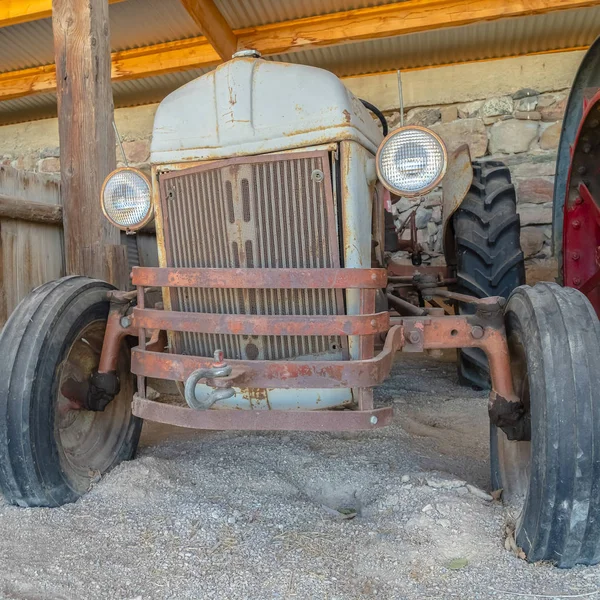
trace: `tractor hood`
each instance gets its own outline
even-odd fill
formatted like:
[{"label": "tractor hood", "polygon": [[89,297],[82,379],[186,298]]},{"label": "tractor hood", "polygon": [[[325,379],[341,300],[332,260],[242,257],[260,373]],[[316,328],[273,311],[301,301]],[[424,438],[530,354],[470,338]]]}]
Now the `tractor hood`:
[{"label": "tractor hood", "polygon": [[185,85],[165,98],[158,108],[155,118],[151,151],[151,163],[173,163],[196,160],[209,160],[236,156],[260,154],[316,145],[351,138],[375,153],[383,136],[369,113],[358,99],[330,72],[317,68],[244,57],[228,61],[214,70]]}]

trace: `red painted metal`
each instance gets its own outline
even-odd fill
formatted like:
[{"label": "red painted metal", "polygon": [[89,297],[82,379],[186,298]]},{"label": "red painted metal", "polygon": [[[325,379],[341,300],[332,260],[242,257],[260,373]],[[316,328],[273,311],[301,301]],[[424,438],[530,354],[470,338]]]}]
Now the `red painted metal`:
[{"label": "red painted metal", "polygon": [[305,316],[293,316],[240,315],[176,312],[135,308],[134,313],[134,323],[136,327],[203,333],[246,335],[356,335],[366,336],[389,331],[389,312],[348,316],[323,315]]},{"label": "red painted metal", "polygon": [[571,161],[564,207],[563,236],[563,279],[564,285],[578,289],[588,297],[600,317],[600,210],[600,150],[598,143],[600,128],[600,90],[589,99],[585,97],[583,115],[571,154]]},{"label": "red painted metal", "polygon": [[145,419],[188,428],[218,430],[284,430],[331,431],[371,430],[390,425],[393,414],[392,406],[366,411],[344,410],[313,411],[279,410],[194,410],[186,407],[163,404],[135,395],[132,406],[132,414]]},{"label": "red painted metal", "polygon": [[309,269],[289,268],[285,269],[265,268],[235,269],[203,268],[169,268],[133,267],[132,284],[140,286],[256,289],[274,288],[291,289],[316,288],[348,289],[361,288],[385,288],[387,281],[387,273],[385,269]]}]

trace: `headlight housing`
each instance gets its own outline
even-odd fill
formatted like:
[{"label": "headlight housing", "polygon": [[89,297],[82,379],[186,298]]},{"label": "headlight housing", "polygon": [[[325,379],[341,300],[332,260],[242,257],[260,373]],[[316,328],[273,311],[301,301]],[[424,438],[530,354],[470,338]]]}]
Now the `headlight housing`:
[{"label": "headlight housing", "polygon": [[151,184],[145,175],[137,169],[127,167],[115,170],[105,179],[101,193],[101,204],[104,215],[114,225],[120,229],[127,231],[134,231],[140,229],[152,220],[154,213],[151,197]]},{"label": "headlight housing", "polygon": [[447,164],[447,152],[444,142],[436,133],[423,127],[415,126],[407,126],[395,130],[386,136],[379,147],[376,158],[377,175],[385,187],[395,194],[406,197],[412,197],[425,194],[437,186],[445,175]]}]

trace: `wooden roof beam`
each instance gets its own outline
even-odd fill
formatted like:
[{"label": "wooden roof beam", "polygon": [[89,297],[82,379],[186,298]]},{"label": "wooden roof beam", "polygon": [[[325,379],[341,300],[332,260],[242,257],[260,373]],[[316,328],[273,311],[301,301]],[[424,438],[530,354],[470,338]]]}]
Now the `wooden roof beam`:
[{"label": "wooden roof beam", "polygon": [[181,0],[182,4],[209,41],[212,46],[223,60],[229,60],[236,51],[238,42],[237,37],[215,4],[213,0]]},{"label": "wooden roof beam", "polygon": [[[535,15],[561,10],[599,6],[599,0],[408,0],[403,2],[278,23],[235,31],[239,48],[253,48],[266,55],[283,53],[368,39],[374,39],[471,24],[486,20]],[[190,69],[211,67],[221,62],[221,57],[204,36],[112,53],[112,81],[120,81],[160,75]],[[0,101],[33,94],[56,91],[55,65],[49,65],[0,74]]]},{"label": "wooden roof beam", "polygon": [[[51,17],[52,13],[52,0],[0,0],[0,27],[4,27],[22,23]],[[119,2],[124,0],[109,0],[109,3]]]},{"label": "wooden roof beam", "polygon": [[255,49],[266,55],[284,53],[350,42],[388,37],[452,27],[456,27],[505,18],[539,15],[560,10],[590,7],[600,4],[600,0],[407,0],[403,2],[329,14],[245,29],[238,32],[239,47]]}]

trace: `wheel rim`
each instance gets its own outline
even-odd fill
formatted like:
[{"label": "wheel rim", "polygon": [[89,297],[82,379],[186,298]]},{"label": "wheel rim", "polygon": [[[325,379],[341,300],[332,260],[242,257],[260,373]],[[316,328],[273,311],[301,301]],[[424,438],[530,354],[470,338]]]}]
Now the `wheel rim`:
[{"label": "wheel rim", "polygon": [[[531,468],[531,441],[510,441],[500,428],[496,428],[498,463],[502,488],[502,495],[505,505],[510,508],[516,522],[520,520],[527,497]],[[513,332],[508,338],[511,366],[512,379],[515,392],[525,407],[527,413],[530,412],[530,395],[526,353],[520,337]]]},{"label": "wheel rim", "polygon": [[131,415],[131,400],[133,396],[133,380],[130,374],[126,352],[120,352],[117,371],[121,385],[120,392],[103,411],[90,411],[81,408],[75,398],[85,392],[90,375],[98,367],[106,325],[105,320],[97,320],[88,324],[80,331],[72,344],[59,368],[58,377],[59,384],[55,406],[55,417],[54,430],[62,468],[68,473],[71,484],[79,491],[85,491],[89,486],[90,480],[107,471],[113,464],[117,458],[130,425]]}]

